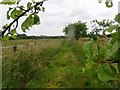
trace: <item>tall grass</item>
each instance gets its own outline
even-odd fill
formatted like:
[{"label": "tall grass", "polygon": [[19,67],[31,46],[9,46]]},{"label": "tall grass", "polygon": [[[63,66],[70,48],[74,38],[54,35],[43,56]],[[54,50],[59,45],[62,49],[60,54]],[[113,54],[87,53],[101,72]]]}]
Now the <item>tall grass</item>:
[{"label": "tall grass", "polygon": [[[15,53],[11,51],[11,55],[8,56],[3,58],[3,88],[106,88],[115,87],[115,86],[114,82],[113,84],[105,82],[102,82],[98,80],[95,73],[94,74],[95,68],[91,76],[91,72],[88,71],[83,74],[82,69],[84,66],[85,68],[86,56],[83,49],[83,44],[84,46],[85,41],[60,40],[50,40],[46,41],[46,40],[42,42],[38,42],[37,44],[33,45],[26,45],[23,47],[17,50],[17,53]],[[5,52],[7,53],[5,54],[10,54],[10,52],[2,51]]]},{"label": "tall grass", "polygon": [[45,45],[41,47],[39,44],[35,46],[36,45],[32,46],[26,46],[21,49],[20,49],[18,53],[11,53],[11,55],[3,58],[3,88],[8,88],[6,87],[13,88],[25,87],[26,83],[28,83],[31,79],[37,75],[41,75],[40,74],[43,68],[45,68],[51,61],[53,56],[56,55],[58,49],[60,45],[59,45],[60,43],[55,44],[58,41],[54,41],[54,43],[53,45],[53,42],[51,42],[47,43],[47,48],[46,45]]}]

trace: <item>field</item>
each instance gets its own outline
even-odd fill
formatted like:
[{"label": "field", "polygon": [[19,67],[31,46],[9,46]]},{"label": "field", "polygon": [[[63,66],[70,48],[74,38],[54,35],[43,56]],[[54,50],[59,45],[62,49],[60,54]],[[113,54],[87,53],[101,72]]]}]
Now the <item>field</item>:
[{"label": "field", "polygon": [[[2,45],[3,47],[19,45],[23,45],[23,46],[18,48],[15,50],[12,48],[6,48],[8,49],[3,48],[2,52],[2,56],[3,76],[3,88],[115,88],[116,84],[112,82],[101,82],[97,77],[93,70],[92,74],[88,71],[87,70],[84,74],[82,69],[85,67],[86,63],[86,55],[83,49],[84,44],[90,39],[85,39],[75,40],[53,39],[33,40],[19,40],[3,41]],[[107,44],[107,39],[106,42],[102,42]],[[34,44],[29,44],[32,43]]]}]

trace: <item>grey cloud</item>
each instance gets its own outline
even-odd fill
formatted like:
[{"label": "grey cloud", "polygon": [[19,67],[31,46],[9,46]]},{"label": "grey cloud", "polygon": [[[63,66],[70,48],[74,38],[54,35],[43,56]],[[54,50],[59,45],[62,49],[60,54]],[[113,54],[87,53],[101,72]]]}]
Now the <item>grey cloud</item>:
[{"label": "grey cloud", "polygon": [[85,15],[87,12],[84,10],[72,10],[72,11],[69,16],[72,17],[76,16],[77,15]]},{"label": "grey cloud", "polygon": [[[45,13],[41,12],[39,14],[41,22],[41,24],[37,26],[33,26],[30,31],[27,31],[27,35],[63,35],[63,33],[62,31],[64,26],[77,21],[79,20],[88,22],[88,24],[90,20],[95,19],[107,18],[107,17],[112,19],[118,11],[117,4],[118,3],[117,0],[114,1],[115,4],[113,8],[110,9],[106,8],[104,3],[100,4],[98,4],[97,0],[65,0],[47,0],[43,5],[46,9],[45,8]],[[5,16],[5,9],[3,13],[2,10],[6,7],[2,7],[4,8],[0,9],[0,13],[1,11],[3,15],[0,15],[0,17],[3,17]],[[23,4],[27,2],[29,0],[23,0]],[[20,26],[19,28],[18,27],[19,31],[21,34]],[[4,23],[5,22],[4,17],[3,19]],[[22,19],[19,21],[22,22]]]}]

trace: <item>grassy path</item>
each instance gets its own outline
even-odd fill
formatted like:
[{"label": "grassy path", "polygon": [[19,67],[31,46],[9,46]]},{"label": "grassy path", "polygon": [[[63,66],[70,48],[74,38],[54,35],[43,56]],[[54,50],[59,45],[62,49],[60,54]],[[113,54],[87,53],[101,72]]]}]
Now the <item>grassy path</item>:
[{"label": "grassy path", "polygon": [[[81,65],[80,60],[79,61],[80,57],[81,57],[81,59],[85,59],[85,54],[84,56],[79,56],[81,55],[77,56],[79,55],[75,54],[79,52],[75,49],[79,49],[75,46],[79,46],[70,41],[63,41],[62,43],[62,47],[60,48],[58,53],[51,62],[49,66],[45,69],[43,73],[33,80],[29,83],[28,83],[27,87],[42,88],[63,88],[67,87],[69,88],[84,87],[84,78],[82,78]],[[81,48],[79,47],[80,51],[84,51],[82,49],[82,46]]]}]

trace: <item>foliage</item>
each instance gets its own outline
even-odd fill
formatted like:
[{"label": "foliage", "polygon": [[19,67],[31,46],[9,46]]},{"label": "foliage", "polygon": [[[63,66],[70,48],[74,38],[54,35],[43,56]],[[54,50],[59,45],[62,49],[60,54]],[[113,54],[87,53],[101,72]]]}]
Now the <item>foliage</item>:
[{"label": "foliage", "polygon": [[[111,34],[112,36],[112,37],[109,41],[109,42],[106,47],[103,48],[103,44],[98,44],[99,43],[98,39],[97,41],[94,41],[93,39],[85,44],[84,49],[86,52],[87,59],[87,63],[86,66],[87,66],[85,70],[93,70],[91,69],[96,68],[96,73],[99,79],[104,82],[112,81],[115,82],[117,81],[118,85],[119,88],[119,85],[120,81],[118,77],[119,77],[120,73],[119,62],[120,64],[119,51],[119,47],[120,49],[119,44],[118,36],[119,34],[119,27],[118,25],[114,25],[109,28],[104,31],[111,32],[115,30],[117,31]],[[91,50],[91,49],[95,43],[97,43],[97,46],[95,51]],[[118,20],[119,22],[118,14],[115,18],[115,19],[119,24]],[[116,65],[113,65],[113,63],[116,63]],[[117,21],[116,19],[117,17]]]},{"label": "foliage", "polygon": [[[97,75],[98,79],[104,82],[108,82],[111,81],[117,83],[118,83],[118,89],[120,86],[120,78],[119,80],[120,72],[120,64],[119,49],[120,51],[119,43],[119,39],[118,37],[119,33],[119,29],[120,29],[119,25],[113,25],[114,22],[110,21],[111,22],[105,22],[105,20],[101,21],[103,22],[99,22],[96,20],[91,21],[94,23],[95,23],[95,25],[92,26],[96,28],[92,30],[95,30],[96,36],[94,36],[93,35],[93,39],[92,39],[84,45],[84,49],[86,53],[87,59],[86,63],[86,68],[82,68],[84,74],[85,73],[87,69],[88,70],[92,73],[92,71],[90,70],[96,69],[94,70]],[[111,34],[112,36],[112,37],[109,41],[109,42],[106,47],[103,48],[103,44],[100,44],[98,40],[99,39],[96,39],[97,35],[100,30],[102,30],[103,30],[104,35],[106,31],[111,33],[111,32],[115,30],[115,32]],[[106,6],[109,8],[113,6],[112,0],[106,0]],[[116,15],[115,20],[116,22],[120,23],[119,21],[120,21],[119,15],[120,14]],[[93,46],[96,42],[97,43],[97,47],[96,47],[95,51],[92,50]],[[99,26],[99,28],[96,27],[96,25],[97,23]],[[103,0],[99,0],[99,3],[103,2],[101,1]],[[101,29],[101,25],[103,28]],[[91,34],[94,34],[95,35],[94,32]],[[117,64],[112,64],[115,63]],[[105,28],[106,27],[108,28]]]},{"label": "foliage", "polygon": [[19,3],[21,0],[4,0],[0,3],[5,5],[7,4],[9,5],[14,4],[18,4],[13,6],[15,7],[9,7],[9,10],[7,12],[7,18],[8,20],[13,19],[13,21],[9,24],[4,25],[2,28],[3,30],[2,29],[2,34],[3,40],[8,40],[9,38],[10,37],[15,38],[15,37],[18,33],[17,34],[18,21],[20,18],[25,16],[27,18],[22,22],[21,27],[22,31],[25,32],[27,31],[25,30],[30,30],[28,29],[34,25],[36,25],[40,24],[40,19],[38,15],[39,11],[41,11],[45,12],[45,8],[43,7],[42,6],[44,1],[47,1],[45,0],[44,0],[40,2],[36,2],[32,1],[33,2],[28,2],[26,6],[28,7],[24,8],[26,7],[24,6]]},{"label": "foliage", "polygon": [[67,37],[73,38],[74,40],[74,37],[77,41],[80,37],[86,37],[87,35],[87,28],[86,23],[79,21],[77,22],[76,22],[72,24],[70,24],[63,29],[63,32],[67,35],[69,36]]},{"label": "foliage", "polygon": [[115,19],[119,24],[120,22],[120,14],[119,14],[117,15],[116,15]]},{"label": "foliage", "polygon": [[105,32],[102,32],[107,28],[113,26],[115,22],[111,20],[107,19],[108,20],[105,19],[101,21],[99,21],[95,19],[96,20],[92,20],[91,23],[92,25],[93,23],[92,28],[93,28],[92,31],[94,34],[99,35],[100,35],[101,32],[103,36],[104,34],[105,36]]},{"label": "foliage", "polygon": [[45,35],[37,36],[28,36],[25,34],[17,34],[16,38],[9,37],[9,40],[14,40],[27,39],[64,39],[68,37],[65,36],[43,36]]},{"label": "foliage", "polygon": [[7,5],[11,5],[17,3],[15,2],[20,0],[2,0],[0,3],[1,4]]}]

